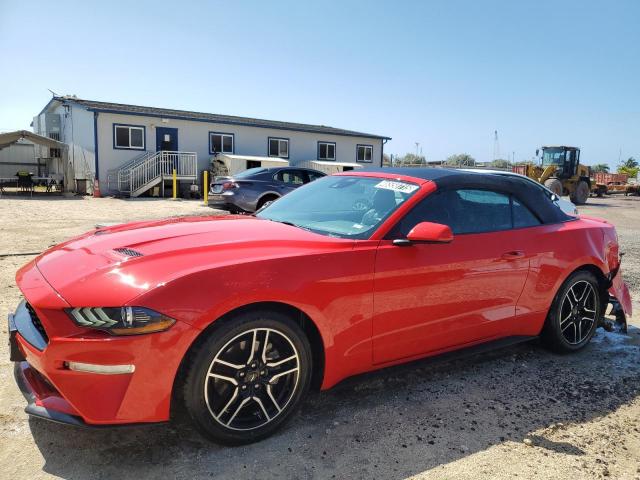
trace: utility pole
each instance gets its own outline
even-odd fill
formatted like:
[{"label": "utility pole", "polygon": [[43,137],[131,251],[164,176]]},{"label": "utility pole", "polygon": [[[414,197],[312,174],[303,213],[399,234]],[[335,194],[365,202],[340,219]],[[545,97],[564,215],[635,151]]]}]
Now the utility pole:
[{"label": "utility pole", "polygon": [[493,160],[495,160],[499,158],[500,154],[500,150],[497,130],[494,130],[494,141],[493,156]]},{"label": "utility pole", "polygon": [[415,142],[416,148],[416,157],[418,157],[419,151],[419,147],[420,143],[419,142]]}]

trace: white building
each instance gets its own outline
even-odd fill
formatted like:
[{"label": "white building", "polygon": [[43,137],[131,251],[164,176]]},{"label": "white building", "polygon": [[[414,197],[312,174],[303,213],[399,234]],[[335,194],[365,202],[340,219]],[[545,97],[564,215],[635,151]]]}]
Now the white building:
[{"label": "white building", "polygon": [[[276,163],[314,167],[314,162],[319,161],[318,167],[326,168],[325,162],[334,162],[339,168],[348,169],[358,166],[381,166],[386,137],[319,125],[312,125],[131,105],[86,100],[68,96],[55,96],[32,121],[34,132],[63,142],[69,146],[68,161],[74,174],[74,183],[90,187],[97,178],[102,193],[120,193],[137,196],[168,179],[174,168],[182,182],[199,183],[203,171],[211,168],[212,160],[220,156],[227,161],[239,162],[232,167],[236,170]],[[42,158],[54,157],[60,153],[54,150],[40,154]]]}]

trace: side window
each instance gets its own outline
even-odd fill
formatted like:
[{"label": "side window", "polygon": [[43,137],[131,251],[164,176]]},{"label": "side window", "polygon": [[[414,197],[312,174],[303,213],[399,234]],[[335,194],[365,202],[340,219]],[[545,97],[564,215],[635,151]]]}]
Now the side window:
[{"label": "side window", "polygon": [[297,185],[302,185],[304,182],[304,177],[303,173],[297,170],[283,170],[278,172],[276,176],[277,180],[285,183]]},{"label": "side window", "polygon": [[457,205],[455,228],[451,229],[456,233],[478,233],[503,230],[512,228],[510,198],[508,195],[492,191],[484,190],[459,190],[456,192],[460,199]]},{"label": "side window", "polygon": [[[388,238],[404,238],[417,223],[426,221],[448,225],[455,234],[479,233],[506,230],[513,228],[511,199],[509,195],[487,190],[461,189],[453,190],[438,191],[430,195],[410,211],[391,231]],[[517,227],[531,226],[541,224],[538,220],[529,210],[514,199],[514,222],[517,213]]]},{"label": "side window", "polygon": [[514,197],[512,201],[513,220],[514,228],[522,228],[536,226],[541,224],[540,220],[525,206],[520,203]]},{"label": "side window", "polygon": [[405,238],[407,235],[416,224],[426,221],[448,225],[455,233],[454,224],[453,207],[459,198],[456,192],[451,190],[437,191],[429,196],[418,204],[397,223],[388,235],[388,239]]},{"label": "side window", "polygon": [[309,179],[310,183],[311,182],[318,179],[323,177],[325,175],[318,172],[309,171],[307,172]]}]

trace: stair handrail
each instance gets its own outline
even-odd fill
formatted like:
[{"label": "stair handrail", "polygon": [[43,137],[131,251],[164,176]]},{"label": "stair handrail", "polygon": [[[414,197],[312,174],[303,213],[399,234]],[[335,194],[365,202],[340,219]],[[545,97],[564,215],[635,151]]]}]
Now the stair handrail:
[{"label": "stair handrail", "polygon": [[141,158],[136,164],[125,170],[119,171],[119,186],[122,192],[127,192],[132,195],[137,191],[149,184],[161,176],[170,177],[175,169],[178,176],[183,176],[197,178],[197,152],[159,151],[146,158]]}]

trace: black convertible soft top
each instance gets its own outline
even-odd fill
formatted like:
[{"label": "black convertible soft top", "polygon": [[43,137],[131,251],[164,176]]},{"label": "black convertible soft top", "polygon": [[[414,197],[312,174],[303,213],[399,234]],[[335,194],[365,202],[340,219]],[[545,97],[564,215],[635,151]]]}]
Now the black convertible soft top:
[{"label": "black convertible soft top", "polygon": [[520,176],[488,172],[441,168],[371,168],[362,170],[358,172],[377,172],[394,175],[400,175],[433,181],[439,190],[456,188],[492,190],[512,195],[527,207],[545,224],[565,222],[574,218],[566,214],[553,203],[546,189],[534,181]]}]

